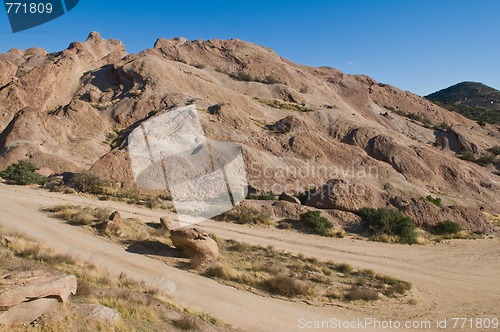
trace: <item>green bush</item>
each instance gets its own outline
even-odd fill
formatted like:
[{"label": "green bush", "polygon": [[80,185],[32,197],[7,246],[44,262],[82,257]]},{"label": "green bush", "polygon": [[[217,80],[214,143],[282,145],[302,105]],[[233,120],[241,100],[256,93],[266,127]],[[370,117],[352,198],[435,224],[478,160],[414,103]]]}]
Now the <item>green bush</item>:
[{"label": "green bush", "polygon": [[429,195],[424,198],[423,199],[430,202],[439,207],[443,206],[442,205],[442,203],[441,198],[438,197],[434,198],[433,196]]},{"label": "green bush", "polygon": [[474,155],[471,151],[465,151],[458,157],[461,159],[467,161],[475,161],[476,159]]},{"label": "green bush", "polygon": [[315,234],[322,235],[326,236],[330,234],[330,230],[334,226],[324,217],[322,217],[320,211],[309,211],[300,215],[300,221],[303,226],[309,231]]},{"label": "green bush", "polygon": [[48,178],[37,173],[38,168],[27,161],[20,161],[10,165],[4,171],[0,172],[0,176],[7,181],[11,183],[22,185],[34,184],[38,184],[42,185],[48,181]]},{"label": "green bush", "polygon": [[363,208],[357,213],[362,217],[363,221],[362,224],[365,230],[372,236],[386,235],[399,237],[400,242],[410,244],[416,243],[417,237],[416,226],[413,220],[409,217],[394,209],[386,208],[372,209],[374,208]]},{"label": "green bush", "polygon": [[459,157],[460,159],[473,162],[479,165],[484,167],[487,166],[495,161],[495,157],[494,152],[497,152],[495,148],[491,148],[493,149],[491,153],[487,153],[483,154],[478,158],[476,158],[474,154],[472,152],[468,151],[463,152]]},{"label": "green bush", "polygon": [[196,64],[192,64],[192,66],[198,69],[204,69],[205,67],[205,65],[201,63],[194,63]]},{"label": "green bush", "polygon": [[446,220],[441,222],[440,222],[436,225],[434,229],[437,234],[441,235],[445,235],[457,233],[461,231],[462,230],[461,226],[457,223],[450,220]]},{"label": "green bush", "polygon": [[77,191],[93,194],[102,194],[106,193],[106,189],[110,186],[109,182],[100,178],[100,177],[93,173],[89,172],[84,172],[82,173],[76,173],[71,180],[72,185]]},{"label": "green bush", "polygon": [[486,150],[496,156],[499,155],[500,155],[500,146],[496,145],[498,146],[495,146],[491,148],[490,148]]},{"label": "green bush", "polygon": [[256,200],[276,200],[275,194],[271,192],[267,192],[259,195],[255,194],[248,194],[247,199]]},{"label": "green bush", "polygon": [[493,163],[495,159],[495,156],[491,154],[483,154],[474,162],[481,166],[483,166],[483,167]]},{"label": "green bush", "polygon": [[262,83],[273,85],[274,84],[282,84],[283,82],[277,78],[269,75],[268,77],[267,75],[263,81],[262,79]]},{"label": "green bush", "polygon": [[230,211],[224,213],[214,218],[215,220],[222,221],[231,221],[235,222],[239,224],[270,224],[271,220],[270,215],[262,211],[259,211],[253,208],[239,205]]},{"label": "green bush", "polygon": [[235,73],[232,73],[228,76],[235,80],[248,82],[253,81],[255,81],[255,78],[252,76],[244,72],[239,72]]}]

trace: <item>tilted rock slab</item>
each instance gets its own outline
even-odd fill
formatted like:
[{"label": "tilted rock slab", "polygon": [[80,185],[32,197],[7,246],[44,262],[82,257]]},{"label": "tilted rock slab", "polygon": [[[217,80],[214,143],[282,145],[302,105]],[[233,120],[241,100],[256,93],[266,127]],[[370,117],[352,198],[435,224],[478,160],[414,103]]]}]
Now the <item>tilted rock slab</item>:
[{"label": "tilted rock slab", "polygon": [[4,311],[9,309],[24,302],[50,297],[54,297],[58,298],[60,302],[66,302],[71,294],[76,294],[77,286],[77,278],[73,275],[55,275],[51,273],[39,270],[40,271],[34,271],[14,273],[7,275],[0,279],[0,310]]}]

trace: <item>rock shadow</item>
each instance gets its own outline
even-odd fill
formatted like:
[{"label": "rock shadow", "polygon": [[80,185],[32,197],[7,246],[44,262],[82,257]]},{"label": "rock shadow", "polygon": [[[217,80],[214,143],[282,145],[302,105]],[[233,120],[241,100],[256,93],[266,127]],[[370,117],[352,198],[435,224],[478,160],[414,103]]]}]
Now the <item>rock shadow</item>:
[{"label": "rock shadow", "polygon": [[184,256],[180,250],[157,241],[146,240],[132,244],[127,247],[126,251],[132,253],[147,255],[151,255],[167,257],[184,258]]}]

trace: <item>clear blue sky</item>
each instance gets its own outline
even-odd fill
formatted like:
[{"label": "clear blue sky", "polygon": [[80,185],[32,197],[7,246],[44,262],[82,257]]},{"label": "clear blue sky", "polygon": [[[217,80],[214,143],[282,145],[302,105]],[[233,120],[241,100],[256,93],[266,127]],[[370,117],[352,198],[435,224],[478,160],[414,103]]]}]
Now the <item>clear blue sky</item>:
[{"label": "clear blue sky", "polygon": [[13,48],[43,47],[49,51],[58,51],[67,47],[70,42],[84,40],[90,31],[99,31],[103,37],[121,39],[130,53],[152,47],[156,39],[183,36],[189,39],[237,38],[272,48],[281,55],[297,63],[315,66],[325,65],[337,68],[347,73],[366,74],[379,81],[423,95],[462,81],[479,81],[500,90],[500,0],[375,0],[371,1],[349,0],[262,1],[258,0],[239,1],[235,0],[173,1],[164,0],[126,1],[110,0],[100,1],[80,0],[79,5],[66,15],[37,28],[15,34],[11,33],[4,7],[0,7],[0,53]]}]

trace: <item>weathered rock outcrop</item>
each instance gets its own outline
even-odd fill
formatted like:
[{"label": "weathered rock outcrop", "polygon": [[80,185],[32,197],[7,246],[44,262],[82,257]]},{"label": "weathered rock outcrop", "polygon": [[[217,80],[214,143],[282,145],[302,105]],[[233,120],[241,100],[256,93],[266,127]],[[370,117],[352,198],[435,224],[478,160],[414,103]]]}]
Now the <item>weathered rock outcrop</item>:
[{"label": "weathered rock outcrop", "polygon": [[71,275],[59,275],[39,270],[35,271],[11,273],[3,276],[0,280],[0,322],[5,324],[18,323],[22,324],[29,323],[45,313],[58,308],[58,303],[67,301],[71,294],[76,294],[77,286],[77,281],[75,276]]},{"label": "weathered rock outcrop", "polygon": [[281,201],[285,201],[300,205],[301,203],[301,201],[296,197],[295,196],[284,193],[282,193],[279,197],[278,199]]},{"label": "weathered rock outcrop", "polygon": [[413,219],[417,225],[428,229],[445,220],[450,220],[458,223],[465,230],[486,233],[496,233],[495,229],[482,213],[479,208],[460,206],[446,206],[440,207],[423,199],[417,198],[410,199],[398,197],[391,200],[391,204],[399,210]]},{"label": "weathered rock outcrop", "polygon": [[383,206],[382,194],[369,185],[356,180],[332,179],[310,195],[306,202],[307,206],[323,209],[332,209],[350,212],[356,211],[364,207],[379,207]]},{"label": "weathered rock outcrop", "polygon": [[208,262],[217,260],[219,256],[218,244],[204,231],[198,228],[182,228],[173,230],[170,233],[170,238],[175,247],[183,252],[186,256],[191,258],[194,262]]}]

